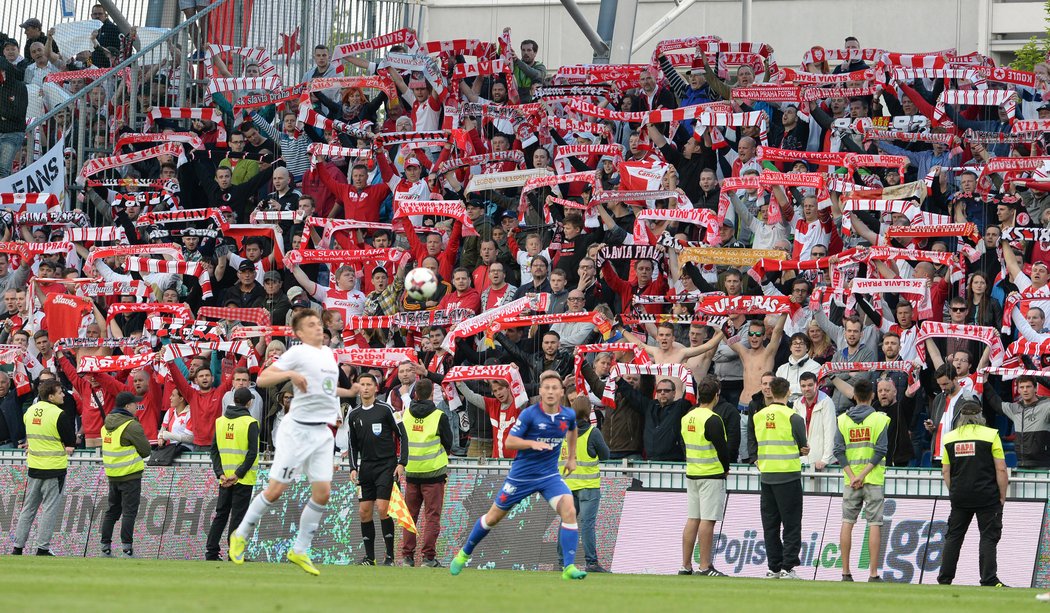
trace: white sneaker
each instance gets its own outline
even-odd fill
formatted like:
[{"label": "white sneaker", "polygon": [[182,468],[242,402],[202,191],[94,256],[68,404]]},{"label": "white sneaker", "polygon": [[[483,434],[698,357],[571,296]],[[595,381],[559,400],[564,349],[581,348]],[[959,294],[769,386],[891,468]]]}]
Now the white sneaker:
[{"label": "white sneaker", "polygon": [[778,571],[767,570],[767,572],[765,576],[767,579],[777,579],[781,578],[781,573],[782,572]]},{"label": "white sneaker", "polygon": [[1046,602],[1050,602],[1050,592],[1045,592],[1047,593],[1041,593],[1036,595],[1035,597],[1037,601]]},{"label": "white sneaker", "polygon": [[793,568],[792,570],[782,570],[780,573],[780,578],[782,579],[801,580],[802,578],[796,574]]}]

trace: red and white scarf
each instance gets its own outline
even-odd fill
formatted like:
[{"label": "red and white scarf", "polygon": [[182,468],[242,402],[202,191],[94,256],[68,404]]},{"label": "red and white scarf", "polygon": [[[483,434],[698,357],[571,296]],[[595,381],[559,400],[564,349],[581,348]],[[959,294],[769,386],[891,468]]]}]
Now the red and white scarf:
[{"label": "red and white scarf", "polygon": [[131,295],[141,298],[148,298],[152,293],[152,289],[149,284],[138,280],[134,280],[127,282],[110,282],[90,280],[88,283],[80,283],[76,285],[75,292],[77,295],[95,298],[102,296],[118,296]]},{"label": "red and white scarf", "polygon": [[456,366],[446,371],[442,384],[444,393],[448,399],[456,397],[454,382],[472,380],[502,380],[510,387],[514,400],[515,405],[520,409],[527,405],[529,398],[517,367],[509,365],[488,365],[486,366]]},{"label": "red and white scarf", "polygon": [[626,374],[636,374],[644,376],[671,377],[681,380],[685,390],[685,399],[690,403],[696,402],[691,371],[682,364],[631,364],[617,363],[611,370],[603,393],[602,400],[603,405],[612,409],[616,409],[615,396],[616,388],[619,378]]},{"label": "red and white scarf", "polygon": [[454,356],[456,341],[461,338],[469,338],[484,331],[495,322],[503,318],[517,315],[526,310],[543,312],[549,308],[551,295],[547,293],[529,294],[523,297],[472,317],[457,324],[446,336],[441,345],[450,355]]},{"label": "red and white scarf", "polygon": [[437,216],[451,218],[462,224],[462,235],[467,236],[478,236],[478,232],[474,227],[471,219],[467,216],[464,203],[459,200],[431,200],[425,201],[400,199],[394,198],[394,220],[416,216]]},{"label": "red and white scarf", "polygon": [[574,352],[574,376],[576,384],[576,390],[578,394],[586,394],[588,390],[582,372],[582,366],[585,360],[585,354],[607,352],[618,353],[633,352],[632,364],[648,364],[653,362],[644,350],[636,344],[628,342],[614,342],[614,343],[576,345]]},{"label": "red and white scarf", "polygon": [[267,91],[275,90],[281,87],[281,79],[275,74],[270,76],[229,78],[214,78],[209,81],[206,95],[211,96],[217,93],[233,91],[252,91],[256,90]]},{"label": "red and white scarf", "polygon": [[759,315],[791,313],[799,307],[790,301],[788,297],[782,296],[756,296],[746,295],[732,296],[711,294],[702,296],[695,306],[694,312],[705,315],[714,316],[722,316],[738,314]]},{"label": "red and white scarf", "polygon": [[189,322],[193,320],[193,314],[189,307],[183,304],[171,303],[116,303],[111,305],[107,309],[106,320],[107,324],[117,315],[133,313],[165,313]]},{"label": "red and white scarf", "polygon": [[147,149],[130,153],[90,159],[82,166],[77,179],[78,183],[83,183],[86,178],[103,171],[156,158],[165,155],[169,155],[177,158],[182,155],[182,144],[175,142],[168,142]]},{"label": "red and white scarf", "polygon": [[396,368],[404,362],[420,363],[416,350],[410,347],[376,348],[363,348],[353,347],[351,348],[341,348],[333,351],[337,359],[341,363],[373,368]]},{"label": "red and white scarf", "polygon": [[948,105],[965,105],[1002,106],[1009,117],[1014,117],[1016,112],[1015,92],[1011,90],[947,90],[942,92],[938,99],[932,119],[936,125],[953,125],[948,119],[944,108]]},{"label": "red and white scarf", "polygon": [[972,221],[963,223],[955,223],[913,226],[892,226],[885,231],[884,235],[887,241],[894,238],[915,238],[924,239],[938,237],[960,237],[975,243],[980,239],[976,226]]},{"label": "red and white scarf", "polygon": [[355,77],[324,77],[312,79],[308,89],[310,93],[335,88],[378,89],[387,94],[389,99],[396,99],[396,90],[392,81],[384,75],[377,75],[368,77],[359,76]]},{"label": "red and white scarf", "polygon": [[221,143],[226,141],[226,133],[223,122],[221,111],[216,108],[161,107],[151,107],[143,125],[143,132],[149,132],[154,121],[159,118],[172,119],[197,119],[203,121],[210,121],[216,124],[218,132],[218,139]]},{"label": "red and white scarf", "polygon": [[415,31],[409,28],[404,28],[372,38],[340,45],[333,51],[332,60],[337,61],[348,56],[363,52],[376,50],[396,45],[402,45],[411,50],[417,49],[418,43]]},{"label": "red and white scarf", "polygon": [[1006,356],[1006,352],[1003,346],[999,331],[992,326],[983,326],[947,323],[928,320],[922,322],[915,342],[918,358],[925,363],[926,357],[926,351],[925,340],[929,338],[961,338],[980,342],[990,347],[989,356],[990,363],[994,367],[1001,366]]},{"label": "red and white scarf", "polygon": [[823,364],[818,372],[818,381],[822,381],[833,374],[853,372],[873,372],[891,371],[907,373],[909,385],[913,383],[913,373],[915,366],[913,362],[900,360],[888,362],[830,362]]},{"label": "red and white scarf", "polygon": [[156,360],[157,354],[152,352],[133,355],[97,356],[88,355],[82,357],[77,369],[77,373],[95,373],[118,372],[138,369],[150,365]]},{"label": "red and white scarf", "polygon": [[636,217],[633,232],[634,244],[651,244],[651,234],[646,225],[646,221],[679,221],[703,226],[706,231],[706,237],[709,244],[716,245],[720,242],[719,232],[720,222],[716,213],[708,209],[649,209],[639,212]]},{"label": "red and white scarf", "polygon": [[231,321],[240,321],[254,323],[261,326],[267,326],[271,325],[270,314],[266,309],[258,308],[220,307],[203,306],[198,311],[198,317],[204,319],[215,319]]},{"label": "red and white scarf", "polygon": [[371,248],[369,249],[343,250],[316,249],[312,250],[293,250],[286,253],[284,259],[286,266],[318,263],[333,264],[344,264],[359,265],[373,263],[380,260],[387,261],[401,261],[409,253],[399,249]]}]

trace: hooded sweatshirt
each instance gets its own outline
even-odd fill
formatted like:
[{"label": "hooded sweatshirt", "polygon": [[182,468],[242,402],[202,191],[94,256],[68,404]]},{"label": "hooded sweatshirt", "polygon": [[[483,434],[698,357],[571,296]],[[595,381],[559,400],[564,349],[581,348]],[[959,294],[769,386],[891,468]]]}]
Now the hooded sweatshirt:
[{"label": "hooded sweatshirt", "polygon": [[[241,464],[235,469],[234,474],[241,480],[251,469],[258,454],[258,449],[260,434],[260,427],[258,421],[254,421],[249,427],[248,434],[248,445],[247,452]],[[217,432],[213,432],[213,439],[210,451],[210,457],[215,475],[220,478],[225,474],[222,465],[217,437]],[[245,416],[251,416],[249,408],[236,405],[228,405],[224,410],[223,415],[228,419],[233,419]]]},{"label": "hooded sweatshirt", "polygon": [[[407,483],[418,484],[441,483],[446,482],[447,466],[434,471],[423,473],[406,472]],[[438,424],[438,434],[441,444],[447,455],[452,450],[453,436],[448,416],[442,411]],[[434,412],[439,410],[431,400],[413,400],[409,406],[408,411],[411,417],[421,419],[428,417]]]},{"label": "hooded sweatshirt", "polygon": [[[888,451],[888,436],[889,428],[885,428],[880,434],[878,438],[874,443],[874,452],[870,463],[876,466],[884,460]],[[845,415],[855,423],[860,424],[871,414],[876,411],[872,406],[865,404],[850,407]],[[833,453],[840,466],[848,466],[848,461],[846,457],[846,443],[840,427],[836,432]]]},{"label": "hooded sweatshirt", "polygon": [[[114,408],[106,417],[104,424],[105,428],[112,432],[126,422],[131,422],[124,430],[121,435],[120,442],[121,446],[134,446],[138,454],[143,458],[150,457],[151,449],[147,438],[142,426],[134,416],[123,408]],[[119,477],[108,477],[111,482],[129,481],[142,478],[142,471]]]}]

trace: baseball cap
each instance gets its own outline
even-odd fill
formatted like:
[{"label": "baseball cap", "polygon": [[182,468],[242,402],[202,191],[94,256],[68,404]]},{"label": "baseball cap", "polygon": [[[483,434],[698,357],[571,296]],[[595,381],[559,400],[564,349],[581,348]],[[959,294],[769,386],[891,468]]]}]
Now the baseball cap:
[{"label": "baseball cap", "polygon": [[735,229],[736,227],[734,221],[731,219],[727,218],[723,220],[722,225],[731,229]]},{"label": "baseball cap", "polygon": [[382,272],[384,274],[390,275],[389,274],[385,267],[380,265],[381,266],[377,266],[372,270],[371,275],[373,277],[378,273]]},{"label": "baseball cap", "polygon": [[5,47],[11,45],[18,47],[18,43],[16,40],[8,38],[1,43],[0,44],[0,48]]},{"label": "baseball cap", "polygon": [[404,164],[406,168],[409,166],[417,166],[421,167],[422,165],[418,159],[414,157],[410,157],[405,160]]},{"label": "baseball cap", "polygon": [[238,272],[243,271],[255,271],[255,265],[251,261],[247,260],[242,260],[238,266]]},{"label": "baseball cap", "polygon": [[287,290],[286,294],[289,300],[293,300],[304,293],[304,289],[299,286],[293,286]]},{"label": "baseball cap", "polygon": [[115,407],[124,407],[129,404],[141,402],[142,398],[141,396],[137,396],[127,391],[118,393],[115,399]]},{"label": "baseball cap", "polygon": [[264,282],[275,282],[279,283],[282,281],[281,274],[277,271],[267,271],[264,275]]},{"label": "baseball cap", "polygon": [[310,300],[303,296],[298,296],[292,300],[291,303],[292,308],[311,308]]},{"label": "baseball cap", "polygon": [[35,28],[42,29],[42,23],[40,19],[36,18],[29,18],[18,27],[23,28]]},{"label": "baseball cap", "polygon": [[239,388],[234,393],[233,399],[235,404],[241,406],[247,406],[252,402],[253,398],[251,390],[247,388]]}]

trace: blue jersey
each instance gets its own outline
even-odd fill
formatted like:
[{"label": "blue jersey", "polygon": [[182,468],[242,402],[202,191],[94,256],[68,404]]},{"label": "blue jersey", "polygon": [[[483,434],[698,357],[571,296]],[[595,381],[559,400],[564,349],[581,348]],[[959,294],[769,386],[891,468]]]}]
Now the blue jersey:
[{"label": "blue jersey", "polygon": [[514,459],[507,479],[522,482],[537,480],[559,474],[558,464],[561,445],[566,435],[577,428],[574,410],[562,406],[557,414],[546,414],[537,403],[524,409],[519,415],[517,422],[511,429],[510,434],[528,441],[541,441],[549,444],[552,449],[544,451],[529,449],[519,451]]}]

